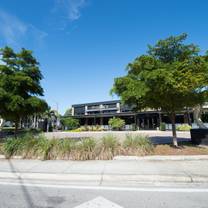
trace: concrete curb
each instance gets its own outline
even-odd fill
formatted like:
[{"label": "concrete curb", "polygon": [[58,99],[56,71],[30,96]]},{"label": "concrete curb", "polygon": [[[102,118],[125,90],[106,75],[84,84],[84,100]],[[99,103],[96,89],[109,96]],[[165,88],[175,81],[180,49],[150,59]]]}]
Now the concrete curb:
[{"label": "concrete curb", "polygon": [[[184,161],[189,160],[187,161],[196,160],[208,160],[208,155],[176,155],[162,156],[158,156],[152,155],[154,156],[116,156],[112,159],[114,160],[125,161],[132,161],[130,160],[137,161],[164,161],[168,160],[173,161]],[[14,156],[10,159],[23,159],[22,156]],[[0,155],[0,159],[8,159],[4,156],[6,155]],[[40,160],[42,159],[37,159]]]},{"label": "concrete curb", "polygon": [[[12,159],[23,159],[22,156],[13,156]],[[0,155],[0,159],[7,159],[5,155]]]},{"label": "concrete curb", "polygon": [[208,160],[208,155],[178,155],[162,156],[158,156],[152,155],[154,156],[145,156],[141,157],[133,156],[116,156],[112,159],[115,160],[127,161],[130,160],[147,161],[149,160],[152,161],[163,161],[168,160],[175,161],[196,160]]},{"label": "concrete curb", "polygon": [[100,185],[105,184],[112,183],[116,183],[122,185],[129,184],[150,183],[161,182],[166,183],[164,182],[171,183],[208,183],[208,177],[204,176],[199,176],[195,175],[190,176],[186,175],[147,175],[125,175],[103,174],[105,175],[99,174],[59,174],[37,173],[23,173],[17,172],[13,173],[9,172],[0,172],[0,180],[9,179],[21,181],[26,180],[32,180],[33,182],[38,181],[48,181],[52,180],[58,182],[64,181],[70,183],[85,183],[93,182]]}]

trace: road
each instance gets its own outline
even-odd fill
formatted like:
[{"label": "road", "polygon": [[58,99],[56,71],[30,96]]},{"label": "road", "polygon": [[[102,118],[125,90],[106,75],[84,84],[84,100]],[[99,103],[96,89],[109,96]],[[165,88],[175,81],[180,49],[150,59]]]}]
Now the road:
[{"label": "road", "polygon": [[0,208],[84,208],[180,208],[208,208],[208,161],[207,157],[198,156],[196,157],[188,156],[186,157],[177,157],[177,160],[173,160],[155,157],[145,159],[126,161],[127,160],[97,161],[51,161],[29,160],[0,160]]},{"label": "road", "polygon": [[208,186],[203,185],[191,186],[187,184],[181,186],[173,187],[173,185],[163,187],[152,185],[136,188],[116,187],[95,187],[79,186],[57,185],[48,184],[12,183],[8,182],[0,183],[0,207],[3,208],[72,208],[164,208],[207,208],[208,202]]}]

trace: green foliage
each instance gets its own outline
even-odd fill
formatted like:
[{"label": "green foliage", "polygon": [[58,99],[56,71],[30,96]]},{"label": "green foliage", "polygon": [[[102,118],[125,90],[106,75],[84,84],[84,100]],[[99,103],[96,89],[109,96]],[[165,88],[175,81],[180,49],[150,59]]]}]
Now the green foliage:
[{"label": "green foliage", "polygon": [[66,130],[71,130],[75,129],[79,127],[79,121],[78,120],[71,117],[66,117],[68,118],[62,118],[61,121],[62,125],[68,129]]},{"label": "green foliage", "polygon": [[117,139],[117,138],[112,135],[107,135],[102,138],[101,145],[100,144],[101,151],[99,155],[99,159],[112,159],[115,155],[119,155],[120,149],[120,144]]},{"label": "green foliage", "polygon": [[76,141],[72,139],[62,139],[61,140],[60,139],[58,144],[59,148],[59,153],[61,157],[61,158],[65,158],[69,159],[69,157],[73,150],[75,149],[76,145]]},{"label": "green foliage", "polygon": [[96,143],[95,139],[89,138],[85,138],[80,141],[76,147],[76,153],[75,158],[79,160],[89,160],[96,159],[97,154],[96,153]]},{"label": "green foliage", "polygon": [[185,45],[184,42],[187,38],[187,34],[185,33],[182,34],[178,36],[171,36],[164,40],[160,40],[155,44],[157,45],[153,46],[148,45],[149,50],[148,53],[149,54],[157,59],[159,59],[163,62],[168,63],[176,61],[183,61],[184,58],[190,58],[198,54],[199,50],[199,49],[196,45],[192,44],[189,44]]},{"label": "green foliage", "polygon": [[183,124],[179,126],[178,125],[176,129],[178,130],[176,131],[190,131],[191,128],[193,128],[189,125],[187,124]]},{"label": "green foliage", "polygon": [[90,126],[84,125],[86,126],[82,126],[76,129],[71,130],[71,132],[75,132],[90,131],[103,131],[104,130],[100,125]]},{"label": "green foliage", "polygon": [[123,126],[124,128],[125,122],[123,119],[117,118],[113,117],[115,118],[111,118],[108,123],[111,127],[113,130],[121,130],[122,128]]},{"label": "green foliage", "polygon": [[[160,109],[163,111],[167,112],[171,119],[173,126],[175,127],[175,115],[177,111],[181,111],[186,107],[193,107],[206,101],[208,92],[208,56],[206,55],[202,56],[198,54],[198,47],[193,44],[186,45],[184,42],[187,36],[186,34],[181,34],[183,35],[173,37],[172,36],[164,40],[160,40],[155,46],[149,46],[149,53],[138,57],[131,63],[128,65],[127,72],[128,72],[126,76],[116,78],[111,92],[114,93],[121,97],[122,101],[127,104],[134,105],[137,110],[140,110],[145,108]],[[177,136],[174,128],[173,128],[173,137]]]},{"label": "green foliage", "polygon": [[161,121],[159,129],[162,131],[166,131],[166,125],[163,121],[162,123]]},{"label": "green foliage", "polygon": [[11,138],[8,139],[1,145],[0,150],[7,158],[11,158],[13,156],[20,156],[23,158],[31,158],[36,159],[36,158],[45,160],[52,159],[60,159],[83,160],[110,159],[111,159],[116,155],[143,155],[151,153],[153,147],[151,143],[147,137],[143,136],[135,136],[135,137],[128,135],[123,144],[117,138],[112,135],[107,135],[100,140],[96,140],[93,138],[71,139],[55,139],[47,140],[43,135],[35,136],[31,134],[27,134],[22,137],[17,139]]},{"label": "green foliage", "polygon": [[48,108],[47,103],[43,100],[38,97],[43,95],[43,89],[40,84],[43,77],[41,73],[39,68],[39,64],[32,54],[32,51],[22,49],[19,53],[15,53],[10,47],[6,47],[1,49],[1,60],[2,64],[0,64],[0,115],[6,120],[15,122],[16,126],[21,118],[31,115],[43,112]]},{"label": "green foliage", "polygon": [[11,138],[9,138],[4,145],[4,149],[5,155],[8,159],[9,158],[14,155],[19,154],[20,154],[20,150],[24,149],[23,148],[23,145],[22,145],[24,141],[23,140],[19,140]]},{"label": "green foliage", "polygon": [[112,135],[108,135],[104,137],[103,136],[102,142],[104,149],[111,149],[113,152],[119,144],[117,140],[117,138]]},{"label": "green foliage", "polygon": [[124,148],[126,148],[132,150],[138,149],[144,153],[144,154],[149,153],[153,151],[153,146],[151,142],[147,136],[139,135],[134,136],[132,135],[127,135],[126,138],[123,143]]}]

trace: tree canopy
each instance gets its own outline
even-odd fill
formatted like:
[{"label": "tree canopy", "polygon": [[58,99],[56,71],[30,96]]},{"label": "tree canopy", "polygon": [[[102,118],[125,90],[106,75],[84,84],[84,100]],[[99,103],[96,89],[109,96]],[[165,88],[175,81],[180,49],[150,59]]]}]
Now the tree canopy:
[{"label": "tree canopy", "polygon": [[6,47],[0,50],[1,55],[0,74],[0,114],[4,119],[9,120],[15,122],[17,128],[19,120],[24,117],[37,113],[44,112],[48,107],[47,103],[42,99],[39,98],[39,96],[43,96],[44,91],[40,83],[43,77],[39,68],[39,64],[34,56],[33,57],[32,51],[23,48],[19,53],[15,53],[12,48]]},{"label": "tree canopy", "polygon": [[187,107],[192,107],[204,103],[207,98],[208,88],[208,55],[198,55],[199,49],[195,44],[185,44],[184,42],[187,37],[186,33],[178,36],[172,36],[164,40],[160,40],[153,46],[149,46],[149,50],[147,54],[139,56],[131,63],[127,67],[127,75],[123,77],[119,77],[115,79],[113,89],[112,87],[112,92],[120,96],[124,103],[134,105],[139,110],[147,107],[161,110],[167,112],[171,119],[173,132],[174,145],[177,145],[175,126],[175,115],[177,111],[180,111]]},{"label": "tree canopy", "polygon": [[68,129],[66,130],[72,130],[78,128],[80,126],[79,122],[80,121],[76,119],[71,117],[63,117],[61,120],[62,125],[66,128]]}]

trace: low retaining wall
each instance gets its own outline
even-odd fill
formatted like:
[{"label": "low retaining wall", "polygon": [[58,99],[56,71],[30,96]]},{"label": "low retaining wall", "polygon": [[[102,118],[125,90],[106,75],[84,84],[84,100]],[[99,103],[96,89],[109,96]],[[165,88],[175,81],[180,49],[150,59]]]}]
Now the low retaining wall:
[{"label": "low retaining wall", "polygon": [[[53,138],[57,139],[70,138],[78,138],[76,139],[90,137],[92,138],[99,139],[107,135],[112,135],[116,137],[121,140],[125,139],[127,134],[136,135],[145,135],[150,137],[153,143],[172,143],[172,132],[170,131],[109,131],[95,132],[87,131],[85,132],[52,132],[44,133],[45,136],[49,139],[53,139]],[[179,140],[180,141],[190,141],[190,132],[177,132]]]}]

